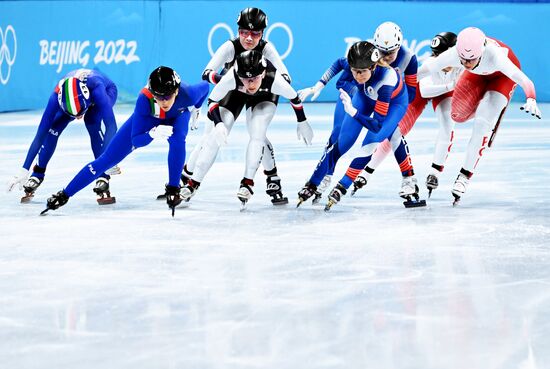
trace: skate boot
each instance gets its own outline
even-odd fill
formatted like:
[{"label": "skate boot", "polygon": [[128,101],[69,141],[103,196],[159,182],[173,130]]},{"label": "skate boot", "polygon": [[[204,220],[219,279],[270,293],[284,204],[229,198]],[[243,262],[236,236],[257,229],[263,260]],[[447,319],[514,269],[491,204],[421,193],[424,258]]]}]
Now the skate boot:
[{"label": "skate boot", "polygon": [[353,183],[353,189],[350,195],[352,196],[360,189],[364,187],[367,183],[367,179],[363,172],[361,172],[356,178]]},{"label": "skate boot", "polygon": [[69,198],[69,196],[62,190],[61,190],[47,199],[47,208],[40,213],[40,215],[44,215],[47,211],[51,210],[55,210],[64,205],[68,202]]},{"label": "skate boot", "polygon": [[312,201],[313,205],[319,203],[322,197],[322,193],[328,189],[330,185],[332,177],[332,175],[325,175],[322,180],[320,184],[315,192],[314,197]]},{"label": "skate boot", "polygon": [[263,172],[267,175],[266,182],[266,194],[272,197],[271,201],[273,205],[281,205],[288,204],[288,198],[283,196],[281,188],[281,181],[280,177],[276,173],[276,169],[274,174],[269,174],[274,171],[269,172],[265,171]]},{"label": "skate boot", "polygon": [[338,183],[328,196],[328,200],[329,200],[325,207],[325,211],[329,211],[333,205],[337,204],[341,199],[347,192],[347,190],[342,184]]},{"label": "skate boot", "polygon": [[308,181],[304,186],[298,193],[298,202],[296,207],[298,207],[305,201],[306,201],[317,193],[317,186],[313,184]]},{"label": "skate boot", "polygon": [[416,178],[413,176],[408,176],[404,178],[403,176],[401,189],[398,195],[407,201],[402,202],[406,208],[419,207],[426,206],[426,200],[420,200],[418,195],[419,189]]},{"label": "skate boot", "polygon": [[181,196],[182,198],[185,202],[189,202],[192,197],[193,197],[200,186],[200,182],[195,181],[191,179],[188,179],[185,186],[182,187],[181,192]]},{"label": "skate boot", "polygon": [[[183,188],[189,181],[193,173],[188,171],[186,166],[185,164],[182,173],[180,177],[180,186],[183,190]],[[166,199],[166,195],[167,194],[163,193],[158,195],[156,199],[159,200],[164,200]]]},{"label": "skate boot", "polygon": [[426,182],[426,186],[429,192],[428,197],[429,199],[431,196],[431,194],[433,190],[437,189],[438,185],[438,178],[435,173],[432,173],[427,176]]},{"label": "skate boot", "polygon": [[94,186],[93,191],[98,195],[97,201],[99,205],[103,205],[112,204],[116,203],[116,198],[111,196],[109,186],[109,178],[101,177],[96,180],[95,188]]},{"label": "skate boot", "polygon": [[453,205],[454,206],[456,206],[459,202],[461,198],[464,194],[466,190],[469,183],[469,178],[464,174],[461,171],[454,183],[452,190],[452,194],[454,198]]},{"label": "skate boot", "polygon": [[180,193],[180,187],[178,186],[173,186],[166,184],[165,189],[166,201],[169,208],[171,209],[172,213],[172,217],[174,217],[175,213],[175,209],[183,200]]},{"label": "skate boot", "polygon": [[31,176],[25,183],[23,186],[24,192],[25,190],[25,194],[21,199],[21,203],[27,203],[31,201],[37,188],[40,186],[44,179],[43,177],[39,178],[35,176]]},{"label": "skate boot", "polygon": [[238,198],[241,202],[241,211],[242,211],[246,209],[246,205],[248,201],[254,193],[252,189],[254,185],[254,183],[252,179],[244,178],[241,181],[239,191],[238,189],[237,196]]}]

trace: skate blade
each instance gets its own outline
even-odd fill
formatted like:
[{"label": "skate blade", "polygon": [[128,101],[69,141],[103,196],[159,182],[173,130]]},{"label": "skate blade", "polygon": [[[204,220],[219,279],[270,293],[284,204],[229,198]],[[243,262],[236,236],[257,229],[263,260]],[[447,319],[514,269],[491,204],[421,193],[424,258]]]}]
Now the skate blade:
[{"label": "skate blade", "polygon": [[461,197],[455,194],[453,194],[454,198],[453,205],[452,203],[453,207],[454,207],[458,205],[460,201]]},{"label": "skate blade", "polygon": [[329,201],[326,205],[324,209],[325,212],[329,212],[331,208],[331,207],[336,203],[331,200],[329,200]]},{"label": "skate blade", "polygon": [[32,194],[26,194],[25,196],[21,197],[20,202],[23,203],[29,203],[34,197],[34,195]]},{"label": "skate blade", "polygon": [[240,211],[240,212],[244,212],[246,210],[247,202],[248,201],[245,201],[241,200]]},{"label": "skate blade", "polygon": [[271,200],[272,204],[276,206],[285,205],[289,203],[288,198],[286,197],[279,199],[273,199]]},{"label": "skate blade", "polygon": [[296,208],[298,208],[304,201],[303,199],[299,198],[297,203]]},{"label": "skate blade", "polygon": [[45,209],[42,211],[41,211],[40,215],[42,216],[47,215],[46,213],[51,209],[47,208]]},{"label": "skate blade", "polygon": [[429,188],[431,189],[428,189],[429,193],[428,194],[428,198],[430,198],[432,193],[433,189]]},{"label": "skate blade", "polygon": [[409,200],[404,202],[403,203],[406,208],[408,208],[425,207],[427,204],[425,200]]},{"label": "skate blade", "polygon": [[114,197],[104,197],[102,198],[98,198],[97,201],[99,205],[104,205],[115,204],[116,202],[116,198]]},{"label": "skate blade", "polygon": [[166,194],[161,194],[157,196],[156,199],[157,200],[166,200]]}]

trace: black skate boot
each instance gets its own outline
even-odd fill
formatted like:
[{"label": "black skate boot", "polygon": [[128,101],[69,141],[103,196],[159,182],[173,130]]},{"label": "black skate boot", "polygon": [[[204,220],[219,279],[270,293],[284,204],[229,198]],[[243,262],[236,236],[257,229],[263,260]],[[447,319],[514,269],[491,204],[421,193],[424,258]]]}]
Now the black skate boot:
[{"label": "black skate boot", "polygon": [[252,188],[254,185],[254,183],[252,179],[244,178],[241,181],[239,191],[238,189],[237,196],[238,198],[241,202],[241,211],[245,210],[246,208],[247,201],[250,199],[254,192],[253,192]]},{"label": "black skate boot", "polygon": [[93,191],[98,195],[97,201],[99,205],[105,205],[112,204],[116,203],[116,198],[111,196],[110,191],[109,182],[109,178],[101,177],[96,180],[95,188],[94,186]]},{"label": "black skate boot", "polygon": [[176,205],[177,207],[183,200],[180,193],[180,187],[178,186],[172,186],[167,184],[165,187],[166,202],[168,206],[172,211],[172,217],[174,217]]},{"label": "black skate boot", "polygon": [[360,173],[356,178],[353,183],[353,187],[352,191],[350,195],[353,196],[354,196],[357,191],[362,188],[367,184],[367,179],[363,176]]},{"label": "black skate boot", "polygon": [[334,205],[340,201],[343,196],[347,193],[347,189],[342,185],[338,183],[328,196],[328,200],[329,200],[325,207],[325,211],[329,211],[333,205]]},{"label": "black skate boot", "polygon": [[[188,170],[186,165],[185,164],[182,173],[180,177],[180,187],[183,188],[189,181],[193,173],[189,171]],[[158,195],[156,199],[159,200],[164,200],[166,199],[166,195],[167,194],[163,193]]]},{"label": "black skate boot", "polygon": [[[296,207],[299,207],[302,203],[306,201],[310,198],[318,193],[317,190],[317,186],[308,181],[304,186],[298,193],[298,202]],[[319,195],[320,197],[320,192]]]},{"label": "black skate boot", "polygon": [[25,194],[21,199],[21,203],[27,203],[31,201],[37,188],[40,186],[44,179],[43,177],[39,178],[35,176],[31,176],[25,183],[23,186],[24,192],[25,190]]},{"label": "black skate boot", "polygon": [[428,197],[429,199],[431,196],[432,191],[438,188],[438,174],[442,173],[445,166],[432,163],[432,170],[431,174],[429,174],[426,180],[426,186],[429,192]]},{"label": "black skate boot", "polygon": [[277,173],[277,169],[275,168],[270,171],[263,171],[267,175],[266,180],[266,194],[271,197],[272,197],[271,201],[273,205],[281,205],[288,204],[288,198],[283,196],[281,188],[281,180]]},{"label": "black skate boot", "polygon": [[55,210],[64,205],[68,202],[69,198],[69,196],[62,190],[61,190],[47,199],[47,208],[40,213],[40,215],[44,215],[47,211],[51,210]]},{"label": "black skate boot", "polygon": [[431,196],[432,191],[438,188],[438,177],[434,174],[429,174],[427,177],[426,182],[426,186],[429,192],[428,197],[429,199]]}]

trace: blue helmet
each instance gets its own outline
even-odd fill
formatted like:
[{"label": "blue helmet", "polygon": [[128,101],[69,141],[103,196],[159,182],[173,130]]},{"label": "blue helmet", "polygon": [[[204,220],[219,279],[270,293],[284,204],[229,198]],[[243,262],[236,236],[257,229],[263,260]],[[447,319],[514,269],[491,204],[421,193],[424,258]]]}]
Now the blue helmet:
[{"label": "blue helmet", "polygon": [[73,77],[70,77],[59,83],[58,100],[59,104],[62,110],[69,115],[75,117],[83,115],[89,107],[91,103],[89,90],[86,84],[77,78]]}]

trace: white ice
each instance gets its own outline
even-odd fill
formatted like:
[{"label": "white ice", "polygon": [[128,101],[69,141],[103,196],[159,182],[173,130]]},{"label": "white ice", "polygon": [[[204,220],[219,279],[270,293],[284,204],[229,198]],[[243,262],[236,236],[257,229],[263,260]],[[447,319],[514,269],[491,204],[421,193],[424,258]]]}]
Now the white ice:
[{"label": "white ice", "polygon": [[[167,175],[166,143],[158,142],[136,151],[120,164],[123,174],[111,180],[116,205],[99,207],[90,186],[73,197],[65,207],[41,217],[48,196],[63,188],[92,155],[83,123],[72,123],[62,135],[44,181],[31,204],[19,204],[20,193],[4,193],[0,196],[0,368],[13,369],[257,368],[266,369],[360,368],[393,369],[550,369],[550,185],[550,119],[535,120],[521,112],[516,102],[510,108],[492,149],[486,150],[460,206],[453,208],[450,188],[462,164],[471,123],[458,125],[454,146],[438,188],[424,209],[405,209],[399,196],[400,173],[393,157],[388,157],[366,186],[352,198],[347,196],[327,214],[322,207],[304,204],[296,210],[297,193],[315,167],[332,125],[332,104],[311,104],[304,106],[315,131],[313,148],[297,142],[294,115],[285,103],[267,132],[276,149],[278,168],[290,205],[274,208],[265,193],[265,175],[258,171],[254,195],[245,212],[240,212],[236,192],[243,173],[247,133],[243,122],[236,124],[226,146],[189,207],[177,210],[173,219],[165,203],[154,198],[163,191]],[[0,113],[0,179],[3,184],[20,169],[42,112]],[[423,116],[407,138],[424,199],[428,194],[423,184],[430,167],[437,126],[432,111]],[[340,178],[358,148],[340,160],[335,179]],[[129,115],[129,106],[116,110],[119,123]],[[198,141],[201,133],[190,133],[188,149]],[[549,105],[542,105],[543,116],[550,117]]]}]

